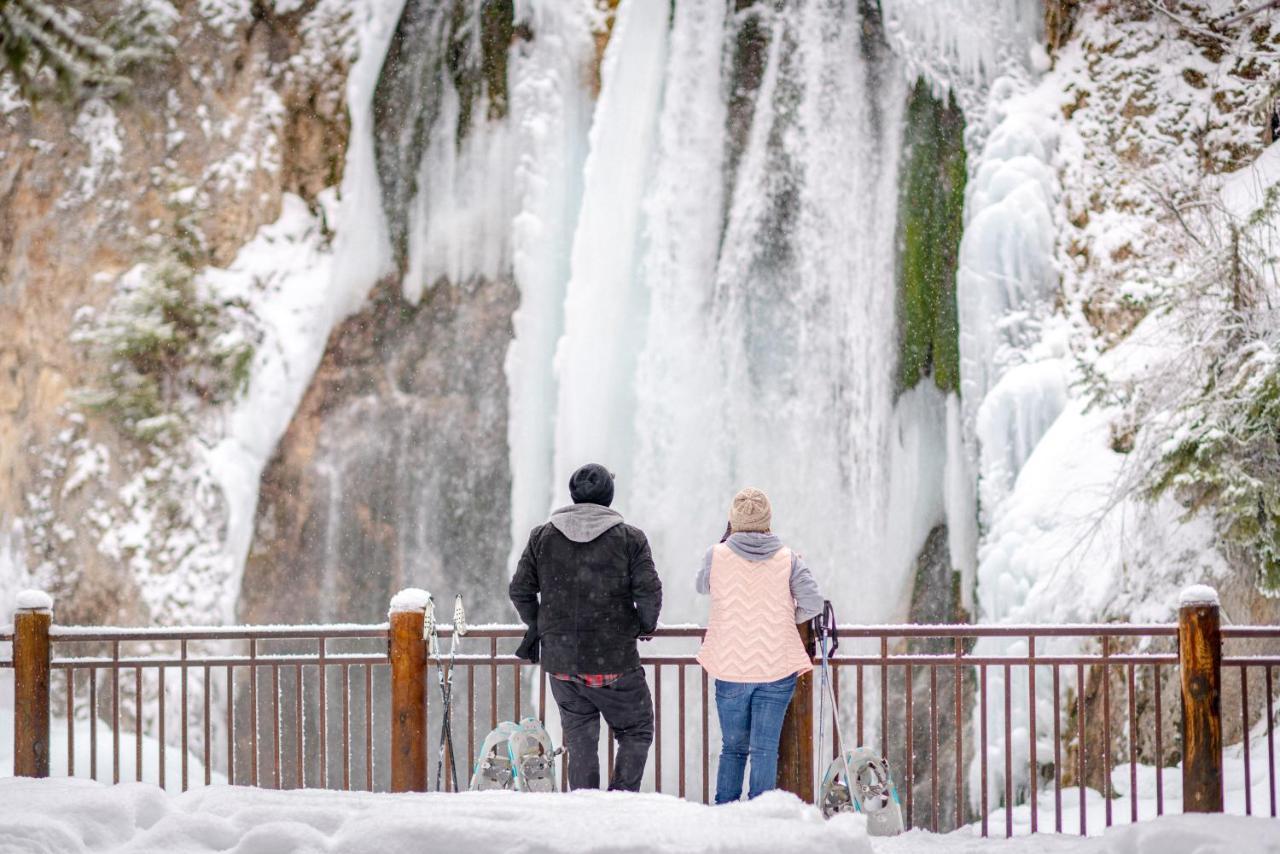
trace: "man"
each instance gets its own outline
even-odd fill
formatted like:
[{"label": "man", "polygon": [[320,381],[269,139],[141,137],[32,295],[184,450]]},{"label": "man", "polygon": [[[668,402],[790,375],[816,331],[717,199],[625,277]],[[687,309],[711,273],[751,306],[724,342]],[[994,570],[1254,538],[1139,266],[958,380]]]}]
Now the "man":
[{"label": "man", "polygon": [[601,465],[587,464],[573,473],[568,486],[574,504],[554,511],[547,523],[533,529],[509,587],[510,598],[529,631],[516,655],[536,663],[540,659],[560,711],[569,758],[568,771],[570,788],[599,788],[598,740],[601,714],[613,730],[619,744],[609,789],[638,791],[653,736],[654,718],[652,699],[641,667],[636,640],[655,631],[661,604],[661,587],[645,534],[609,508],[614,494],[613,475]]}]

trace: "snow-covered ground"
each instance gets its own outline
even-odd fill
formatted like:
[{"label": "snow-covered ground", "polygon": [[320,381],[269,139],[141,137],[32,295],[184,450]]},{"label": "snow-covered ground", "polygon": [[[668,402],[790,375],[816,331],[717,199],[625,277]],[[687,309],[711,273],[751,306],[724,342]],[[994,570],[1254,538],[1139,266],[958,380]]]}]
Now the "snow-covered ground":
[{"label": "snow-covered ground", "polygon": [[1114,828],[1102,836],[1084,838],[1063,834],[1047,834],[1009,839],[984,838],[959,832],[940,835],[919,831],[911,831],[895,838],[871,840],[871,849],[878,854],[973,854],[991,852],[998,854],[1167,854],[1257,854],[1280,851],[1280,823],[1276,819],[1218,815],[1195,815],[1191,816],[1170,816],[1125,827]]},{"label": "snow-covered ground", "polygon": [[0,779],[0,854],[84,852],[212,852],[287,854],[434,851],[465,851],[469,854],[532,852],[818,852],[836,854],[997,851],[1007,854],[1135,852],[1139,854],[1195,854],[1230,851],[1234,854],[1280,851],[1280,821],[1230,816],[1174,816],[1115,830],[1098,839],[1048,835],[1008,840],[981,839],[966,831],[941,836],[916,831],[891,839],[869,839],[862,817],[847,814],[825,822],[816,809],[780,791],[726,807],[708,807],[665,795],[596,792],[532,795],[505,792],[397,795],[322,791],[273,791],[221,786],[171,796],[145,783],[111,787],[82,780]]}]

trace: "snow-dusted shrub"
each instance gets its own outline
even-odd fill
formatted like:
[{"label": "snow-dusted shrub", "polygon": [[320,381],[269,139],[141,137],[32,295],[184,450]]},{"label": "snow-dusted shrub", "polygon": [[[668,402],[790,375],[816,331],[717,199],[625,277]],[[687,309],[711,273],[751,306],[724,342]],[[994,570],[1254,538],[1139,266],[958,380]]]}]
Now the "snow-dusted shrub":
[{"label": "snow-dusted shrub", "polygon": [[247,304],[241,299],[220,299],[199,282],[192,268],[177,253],[169,253],[153,264],[134,267],[120,279],[115,296],[100,317],[87,307],[78,313],[74,340],[87,346],[89,355],[102,367],[95,387],[80,390],[77,401],[88,408],[109,414],[129,435],[146,442],[171,439],[185,432],[192,416],[202,405],[216,405],[232,399],[246,387],[258,337],[257,327]]},{"label": "snow-dusted shrub", "polygon": [[1280,333],[1273,333],[1268,340],[1252,342],[1230,357],[1203,393],[1193,398],[1174,414],[1174,433],[1162,448],[1147,491],[1154,497],[1171,490],[1186,502],[1191,515],[1205,507],[1213,514],[1224,540],[1253,554],[1259,565],[1258,589],[1269,595],[1280,595]]},{"label": "snow-dusted shrub", "polygon": [[1280,595],[1280,297],[1276,274],[1280,251],[1280,184],[1263,194],[1263,204],[1246,217],[1237,217],[1225,206],[1208,200],[1201,205],[1203,216],[1185,229],[1195,239],[1187,276],[1166,286],[1158,296],[1155,328],[1165,331],[1152,342],[1168,348],[1160,367],[1127,390],[1129,423],[1145,434],[1139,442],[1143,492],[1152,499],[1171,493],[1187,507],[1187,514],[1210,513],[1225,544],[1250,557],[1258,565],[1258,587],[1265,595]]}]

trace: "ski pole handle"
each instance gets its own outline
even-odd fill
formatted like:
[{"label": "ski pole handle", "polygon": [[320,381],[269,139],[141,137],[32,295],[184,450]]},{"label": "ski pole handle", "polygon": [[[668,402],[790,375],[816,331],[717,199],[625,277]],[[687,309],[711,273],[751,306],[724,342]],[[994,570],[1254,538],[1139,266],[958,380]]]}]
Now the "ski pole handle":
[{"label": "ski pole handle", "polygon": [[834,609],[830,600],[824,600],[823,620],[825,632],[831,639],[830,655],[834,655],[837,650],[839,645],[838,630]]},{"label": "ski pole handle", "polygon": [[455,596],[453,619],[453,623],[455,635],[459,637],[467,635],[466,617],[461,594]]},{"label": "ski pole handle", "polygon": [[434,600],[429,594],[428,596],[425,610],[423,636],[428,642],[428,657],[436,657],[438,650],[438,641],[434,608]]}]

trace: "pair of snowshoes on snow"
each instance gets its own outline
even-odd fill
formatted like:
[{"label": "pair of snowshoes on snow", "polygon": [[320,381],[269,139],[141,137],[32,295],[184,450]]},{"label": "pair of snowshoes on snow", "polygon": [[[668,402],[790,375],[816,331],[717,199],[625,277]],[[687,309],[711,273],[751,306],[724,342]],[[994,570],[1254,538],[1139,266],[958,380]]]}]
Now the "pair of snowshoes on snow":
[{"label": "pair of snowshoes on snow", "polygon": [[870,748],[860,747],[832,760],[823,779],[819,797],[819,804],[825,818],[843,812],[857,812],[866,816],[868,833],[873,836],[892,836],[903,832],[903,822],[898,795],[887,760],[879,756]]},{"label": "pair of snowshoes on snow", "polygon": [[555,757],[563,753],[563,748],[554,749],[548,734],[540,721],[533,717],[526,717],[518,723],[507,721],[500,723],[484,740],[469,788],[473,791],[498,790],[510,790],[534,792],[556,792],[555,771]]}]

